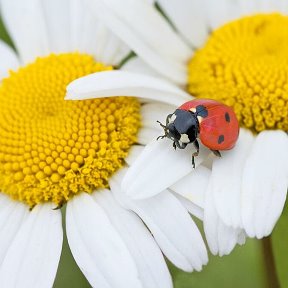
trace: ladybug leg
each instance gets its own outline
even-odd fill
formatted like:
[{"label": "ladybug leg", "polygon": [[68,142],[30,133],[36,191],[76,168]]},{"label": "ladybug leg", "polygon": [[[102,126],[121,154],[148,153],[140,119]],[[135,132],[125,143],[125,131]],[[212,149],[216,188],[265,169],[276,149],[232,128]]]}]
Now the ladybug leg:
[{"label": "ladybug leg", "polygon": [[220,157],[221,157],[221,153],[217,150],[211,150],[215,156]]},{"label": "ladybug leg", "polygon": [[173,142],[173,147],[176,151],[176,147],[177,147],[175,142]]},{"label": "ladybug leg", "polygon": [[157,140],[162,139],[167,137],[167,134],[159,136],[155,139]]},{"label": "ladybug leg", "polygon": [[196,158],[199,154],[199,151],[200,147],[199,149],[199,144],[197,140],[196,139],[193,143],[194,146],[196,150],[192,155],[192,165],[195,170],[195,156]]},{"label": "ladybug leg", "polygon": [[[162,124],[161,122],[157,120],[157,124],[158,122],[163,129],[165,134],[161,136],[158,136],[156,140],[162,139],[167,137],[167,127],[169,123],[169,121],[173,114],[169,114],[166,118],[166,125]],[[173,143],[173,147],[176,149],[174,146],[174,145]]]},{"label": "ladybug leg", "polygon": [[[159,136],[158,136],[156,140],[162,139],[167,137],[167,127],[159,121],[157,119],[157,124],[158,122],[163,129],[164,129],[164,133],[166,134]],[[167,120],[166,121],[167,123]]]}]

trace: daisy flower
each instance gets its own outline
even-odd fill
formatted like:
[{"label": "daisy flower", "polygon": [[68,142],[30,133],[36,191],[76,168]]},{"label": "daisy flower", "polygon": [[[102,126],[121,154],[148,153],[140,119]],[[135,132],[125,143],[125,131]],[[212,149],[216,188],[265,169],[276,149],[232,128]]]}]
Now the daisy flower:
[{"label": "daisy flower", "polygon": [[[282,27],[288,27],[288,1],[232,1],[228,0],[214,1],[190,0],[192,1],[160,0],[153,6],[144,1],[121,1],[121,4],[115,0],[101,1],[90,0],[90,5],[96,15],[102,18],[103,22],[134,50],[140,58],[134,61],[133,70],[138,70],[141,61],[142,72],[154,70],[161,77],[166,77],[184,88],[195,97],[215,99],[233,107],[242,128],[237,145],[234,149],[222,153],[223,158],[213,159],[213,163],[206,162],[208,182],[204,195],[199,196],[197,180],[192,181],[198,169],[192,174],[180,151],[174,154],[164,140],[149,144],[127,173],[121,187],[127,194],[138,199],[155,195],[168,188],[181,194],[186,198],[195,200],[204,209],[204,228],[211,251],[215,254],[227,254],[238,240],[246,236],[261,238],[270,234],[282,211],[286,199],[288,175],[288,129],[287,30]],[[157,120],[166,121],[160,115]],[[143,62],[148,64],[144,71]]]},{"label": "daisy flower", "polygon": [[[1,287],[52,287],[61,253],[63,234],[60,207],[66,203],[66,229],[69,246],[78,265],[92,286],[99,287],[172,287],[172,281],[161,250],[170,261],[186,271],[199,270],[207,261],[207,252],[200,233],[183,205],[172,193],[161,193],[147,200],[135,201],[124,194],[120,188],[127,164],[131,163],[146,143],[150,142],[155,132],[145,120],[155,117],[155,111],[164,117],[168,109],[190,98],[187,94],[165,81],[123,72],[126,78],[117,78],[119,71],[112,71],[129,52],[128,47],[103,27],[99,21],[91,16],[89,9],[80,1],[1,0],[1,14],[17,49],[17,53],[0,41],[1,64],[0,105],[0,225],[1,229],[0,250],[0,275]],[[130,97],[121,97],[76,101],[64,101],[67,86],[71,81],[92,73],[98,73],[103,86],[102,96],[113,96],[116,85],[118,93]],[[123,203],[134,208],[138,215],[122,207]],[[129,84],[131,94],[126,94],[125,87]],[[162,104],[153,100],[162,99]],[[131,98],[135,93],[139,98]]]}]

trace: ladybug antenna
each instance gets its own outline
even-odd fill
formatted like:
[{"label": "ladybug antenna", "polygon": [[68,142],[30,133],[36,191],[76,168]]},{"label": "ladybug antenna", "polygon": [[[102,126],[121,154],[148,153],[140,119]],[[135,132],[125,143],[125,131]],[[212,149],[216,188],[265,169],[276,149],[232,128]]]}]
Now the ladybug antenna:
[{"label": "ladybug antenna", "polygon": [[161,139],[166,138],[168,133],[167,132],[167,126],[166,126],[159,121],[157,119],[157,124],[158,122],[163,129],[164,129],[164,133],[166,134],[159,136],[158,136],[156,140],[157,140]]}]

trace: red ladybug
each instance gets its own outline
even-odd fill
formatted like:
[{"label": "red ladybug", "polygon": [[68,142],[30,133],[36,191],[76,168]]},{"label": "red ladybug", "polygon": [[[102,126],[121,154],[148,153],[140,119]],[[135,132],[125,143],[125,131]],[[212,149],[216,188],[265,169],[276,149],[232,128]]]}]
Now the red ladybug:
[{"label": "red ladybug", "polygon": [[195,169],[195,161],[194,157],[198,156],[199,152],[199,144],[196,138],[200,138],[202,144],[209,148],[216,155],[221,157],[219,150],[228,150],[233,148],[238,138],[239,132],[239,124],[233,109],[215,100],[207,99],[195,99],[185,103],[175,110],[175,112],[167,116],[165,125],[157,121],[164,130],[165,135],[157,137],[162,139],[166,137],[172,140],[174,148],[184,149],[189,143],[193,143],[197,151],[192,154],[192,164]]}]

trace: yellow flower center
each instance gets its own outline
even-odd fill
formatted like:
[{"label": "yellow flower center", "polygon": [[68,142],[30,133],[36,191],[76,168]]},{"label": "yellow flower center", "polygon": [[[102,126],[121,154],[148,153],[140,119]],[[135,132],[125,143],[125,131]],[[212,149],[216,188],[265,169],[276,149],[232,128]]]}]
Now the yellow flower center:
[{"label": "yellow flower center", "polygon": [[67,53],[38,59],[33,63],[21,68],[16,72],[11,72],[9,77],[2,81],[0,88],[0,190],[15,199],[23,202],[32,207],[38,203],[51,201],[58,205],[63,204],[74,195],[83,192],[91,192],[96,189],[108,186],[108,178],[122,165],[130,147],[136,140],[136,135],[140,124],[139,103],[135,98],[121,97],[108,98],[82,101],[64,101],[66,86],[75,79],[91,73],[113,69],[95,61],[90,55],[75,53]]},{"label": "yellow flower center", "polygon": [[288,130],[288,17],[277,14],[257,15],[243,18],[227,24],[213,32],[203,48],[197,51],[189,63],[188,88],[189,92],[197,97],[217,99],[233,107],[242,126],[248,127],[255,132],[259,132],[265,129],[277,129]]}]

